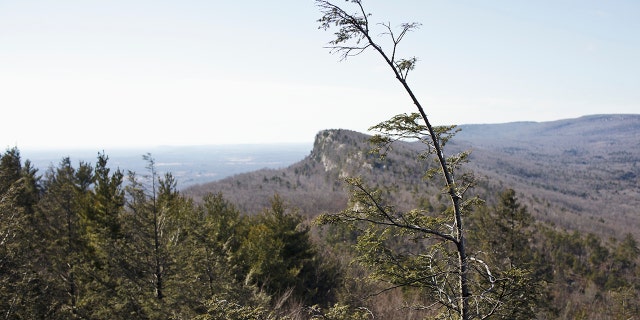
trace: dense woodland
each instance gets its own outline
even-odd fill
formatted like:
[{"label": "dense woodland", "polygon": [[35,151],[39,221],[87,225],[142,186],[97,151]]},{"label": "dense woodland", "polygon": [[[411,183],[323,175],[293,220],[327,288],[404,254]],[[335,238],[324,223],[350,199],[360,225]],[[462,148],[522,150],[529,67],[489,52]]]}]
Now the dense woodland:
[{"label": "dense woodland", "polygon": [[[124,172],[109,167],[107,154],[98,154],[95,164],[81,162],[76,164],[68,157],[41,173],[20,157],[19,149],[5,150],[0,161],[0,296],[0,312],[5,319],[119,319],[278,319],[417,319],[434,317],[440,311],[419,307],[428,305],[431,297],[427,289],[418,285],[396,287],[380,277],[380,272],[412,266],[383,260],[384,250],[373,256],[363,241],[373,241],[366,228],[335,224],[321,226],[294,206],[287,197],[272,193],[269,205],[258,210],[244,211],[220,193],[205,194],[196,201],[176,190],[177,182],[170,173],[159,174],[150,155],[146,155],[147,171],[142,173]],[[486,200],[466,216],[469,247],[490,266],[502,289],[507,303],[493,318],[514,319],[631,319],[639,317],[639,245],[631,234],[603,238],[590,233],[570,231],[536,220],[513,189],[492,190]],[[399,251],[405,257],[418,257],[425,248],[421,240],[398,236],[380,238],[380,249]],[[395,174],[407,177],[407,172],[388,170],[395,158],[378,160],[372,155],[359,154],[368,160],[359,165],[374,173],[376,162],[386,180],[376,184],[379,188]],[[426,212],[447,211],[447,204],[437,192],[414,197],[412,201]],[[337,164],[330,153],[322,154],[323,146],[318,144],[310,156],[326,173],[326,165]],[[401,179],[381,194],[393,195],[400,189]],[[326,142],[330,132],[317,143]],[[346,193],[344,182],[339,192]]]}]

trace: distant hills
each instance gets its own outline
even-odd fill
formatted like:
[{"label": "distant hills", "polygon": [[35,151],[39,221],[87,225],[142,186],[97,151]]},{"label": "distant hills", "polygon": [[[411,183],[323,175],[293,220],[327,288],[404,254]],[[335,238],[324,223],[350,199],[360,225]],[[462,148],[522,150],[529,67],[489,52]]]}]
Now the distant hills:
[{"label": "distant hills", "polygon": [[[498,125],[465,125],[453,142],[461,149],[470,148],[473,152],[469,166],[476,174],[483,175],[490,181],[499,181],[538,201],[530,201],[540,218],[555,222],[569,228],[610,235],[621,232],[631,232],[637,235],[640,222],[640,115],[594,115],[573,119],[536,123],[514,123]],[[546,202],[561,209],[544,210]]]},{"label": "distant hills", "polygon": [[[628,232],[640,237],[640,115],[594,115],[579,118],[547,122],[520,122],[501,124],[461,125],[461,130],[446,147],[446,153],[472,150],[470,161],[465,168],[474,172],[478,182],[473,192],[484,198],[505,188],[513,188],[538,219],[569,229],[595,233],[601,236],[618,237]],[[198,198],[209,192],[220,192],[247,212],[258,212],[265,207],[274,193],[279,193],[293,206],[310,216],[323,212],[340,210],[346,206],[348,195],[344,189],[343,177],[360,176],[372,186],[384,186],[389,199],[400,208],[417,205],[437,207],[447,204],[441,196],[439,181],[426,181],[422,179],[425,169],[433,164],[415,159],[420,146],[409,142],[397,143],[386,159],[382,160],[368,152],[370,148],[367,135],[347,130],[326,130],[317,134],[312,151],[303,160],[281,169],[265,169],[239,174],[214,182],[192,186],[184,190],[185,194]]]}]

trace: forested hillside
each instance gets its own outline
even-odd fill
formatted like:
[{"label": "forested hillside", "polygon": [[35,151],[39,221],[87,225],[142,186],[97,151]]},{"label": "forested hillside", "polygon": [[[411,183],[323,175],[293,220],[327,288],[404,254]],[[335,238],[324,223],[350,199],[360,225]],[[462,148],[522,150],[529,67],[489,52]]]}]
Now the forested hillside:
[{"label": "forested hillside", "polygon": [[[159,175],[153,157],[143,156],[148,167],[142,172],[122,172],[109,166],[106,154],[99,154],[94,164],[64,158],[44,172],[39,172],[13,148],[0,155],[0,312],[5,319],[414,319],[433,318],[442,310],[424,307],[433,304],[433,296],[423,284],[424,266],[434,266],[430,256],[446,262],[448,256],[433,250],[439,244],[404,232],[392,236],[383,228],[375,232],[360,224],[342,225],[328,216],[312,221],[319,213],[334,213],[366,204],[368,199],[354,200],[364,194],[344,183],[346,178],[361,177],[378,206],[402,213],[405,218],[416,217],[416,211],[429,220],[450,209],[441,188],[424,175],[435,164],[418,156],[422,150],[415,142],[395,142],[384,158],[372,153],[368,135],[346,130],[320,131],[308,157],[282,170],[259,170],[179,192],[173,174]],[[466,126],[446,147],[449,152],[471,148],[472,156],[461,172],[475,173],[475,186],[465,197],[483,199],[465,215],[469,255],[490,273],[483,296],[499,301],[491,319],[635,319],[640,317],[640,250],[637,241],[638,161],[638,132],[640,116],[595,116],[556,122]],[[382,279],[403,276],[411,285],[398,287]]]},{"label": "forested hillside", "polygon": [[[529,122],[492,125],[464,125],[451,144],[453,148],[472,150],[471,160],[468,167],[488,183],[501,183],[517,190],[526,197],[536,217],[545,221],[558,224],[566,228],[594,233],[604,238],[630,233],[640,237],[640,147],[640,115],[593,115],[580,118],[538,123]],[[551,205],[560,209],[548,210]]]},{"label": "forested hillside", "polygon": [[[529,122],[477,125],[463,125],[447,147],[452,152],[471,150],[470,162],[464,167],[476,175],[478,185],[472,192],[484,196],[505,188],[513,188],[518,191],[536,218],[568,229],[594,233],[604,238],[621,236],[629,232],[640,238],[640,213],[640,115],[596,115],[573,119],[539,123]],[[255,212],[266,205],[274,193],[281,194],[305,215],[314,216],[322,212],[339,210],[346,205],[343,178],[351,176],[362,176],[372,184],[395,188],[395,198],[399,205],[428,200],[434,202],[439,193],[435,186],[428,187],[422,179],[425,170],[424,163],[417,160],[414,155],[420,146],[409,142],[397,143],[394,151],[384,161],[369,153],[372,148],[367,135],[347,130],[326,130],[317,135],[313,149],[305,159],[282,170],[260,170],[189,188],[184,193],[197,199],[208,192],[224,192],[230,200],[249,212]]]}]

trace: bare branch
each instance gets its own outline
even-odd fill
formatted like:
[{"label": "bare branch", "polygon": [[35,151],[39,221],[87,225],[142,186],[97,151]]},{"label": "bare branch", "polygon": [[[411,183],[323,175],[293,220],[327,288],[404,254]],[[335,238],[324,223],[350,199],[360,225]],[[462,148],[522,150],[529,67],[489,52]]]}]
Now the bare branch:
[{"label": "bare branch", "polygon": [[367,51],[365,50],[371,46],[369,45],[365,45],[367,46],[358,47],[342,46],[338,46],[324,47],[328,49],[330,49],[331,54],[339,54],[340,56],[340,61],[345,60],[349,57],[351,57],[359,55],[365,51]]},{"label": "bare branch", "polygon": [[[413,230],[436,236],[444,240],[452,242],[457,245],[457,240],[453,237],[433,229],[421,227],[414,224],[406,224],[400,223],[394,218],[391,215],[382,204],[378,201],[374,195],[370,192],[361,184],[356,181],[353,181],[352,186],[356,188],[360,193],[368,198],[375,206],[378,212],[384,216],[388,222],[384,222],[367,218],[357,218],[358,220],[365,221],[382,225],[393,226],[403,229]],[[351,212],[359,213],[356,209]]]}]

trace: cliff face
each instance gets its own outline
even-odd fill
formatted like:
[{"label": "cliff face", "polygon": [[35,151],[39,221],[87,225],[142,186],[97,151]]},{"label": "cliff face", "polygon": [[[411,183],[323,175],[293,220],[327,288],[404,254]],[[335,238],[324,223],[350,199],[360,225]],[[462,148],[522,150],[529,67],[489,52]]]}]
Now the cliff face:
[{"label": "cliff face", "polygon": [[370,154],[371,147],[368,135],[348,130],[335,129],[321,131],[316,136],[313,148],[309,155],[302,160],[286,168],[278,170],[269,170],[265,169],[238,175],[218,181],[189,188],[183,192],[197,199],[209,192],[221,192],[230,200],[236,203],[243,209],[250,213],[258,212],[269,204],[269,199],[276,193],[284,197],[291,205],[300,209],[304,215],[314,216],[323,212],[342,210],[346,205],[348,194],[343,180],[348,177],[361,177],[372,187],[387,187],[404,190],[397,193],[393,200],[401,206],[410,206],[414,201],[415,193],[426,186],[422,178],[426,169],[427,162],[417,160],[414,145],[407,143],[398,143],[383,161],[378,155]]}]

